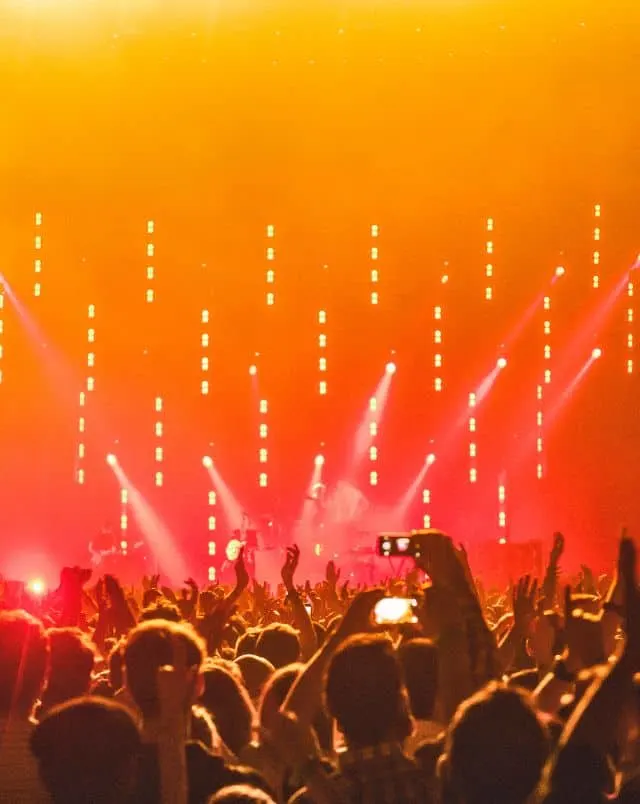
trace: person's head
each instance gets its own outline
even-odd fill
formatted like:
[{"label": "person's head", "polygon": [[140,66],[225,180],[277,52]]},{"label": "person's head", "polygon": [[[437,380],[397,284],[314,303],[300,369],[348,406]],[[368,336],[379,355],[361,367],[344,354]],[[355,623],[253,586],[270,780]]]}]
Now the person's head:
[{"label": "person's head", "polygon": [[149,588],[144,591],[142,599],[142,607],[146,608],[154,604],[159,600],[163,598],[162,592],[156,588]]},{"label": "person's head", "polygon": [[262,630],[256,643],[255,650],[256,654],[265,658],[277,668],[281,668],[299,661],[301,652],[299,635],[297,631],[289,625],[281,623],[273,623]]},{"label": "person's head", "polygon": [[234,754],[239,755],[243,748],[251,742],[253,722],[255,714],[247,691],[237,679],[222,666],[211,665],[204,670],[204,691],[200,698],[200,702],[214,718],[219,733],[223,741]]},{"label": "person's head", "polygon": [[14,714],[20,717],[28,717],[43,688],[49,657],[49,640],[41,623],[36,619],[23,611],[0,611],[0,715]]},{"label": "person's head", "polygon": [[152,604],[144,608],[140,614],[139,618],[139,622],[146,622],[154,620],[162,620],[175,623],[182,622],[182,616],[180,610],[177,605],[164,598],[159,598]]},{"label": "person's head", "polygon": [[403,643],[398,650],[398,657],[400,661],[407,690],[412,714],[417,720],[429,720],[433,719],[436,700],[438,680],[438,661],[437,650],[433,642],[424,638],[419,638]]},{"label": "person's head", "polygon": [[205,656],[204,644],[191,626],[183,623],[179,624],[161,620],[152,620],[138,625],[128,636],[124,650],[124,662],[126,674],[126,686],[144,719],[153,718],[159,714],[159,706],[157,684],[157,675],[160,668],[166,665],[172,665],[174,661],[174,647],[176,640],[182,640],[185,649],[187,666],[193,670],[193,686],[190,692],[190,700],[184,702],[187,710],[197,697],[199,675]]},{"label": "person's head", "polygon": [[[557,761],[551,766],[545,769],[545,782],[542,787],[546,794],[543,804],[603,804],[614,799],[616,787],[616,770],[609,758],[599,753],[588,745],[584,744],[575,745],[567,744],[559,753]],[[623,794],[620,799],[627,801]]]},{"label": "person's head", "polygon": [[303,664],[293,664],[275,671],[267,683],[263,690],[259,706],[259,718],[261,726],[268,730],[272,729],[277,714],[284,703],[290,690],[303,669]]},{"label": "person's head", "polygon": [[265,685],[273,673],[275,669],[269,661],[263,658],[250,654],[246,654],[238,657],[235,661],[236,665],[240,668],[246,688],[252,700],[255,701],[259,698]]},{"label": "person's head", "polygon": [[118,804],[127,798],[135,783],[136,763],[141,747],[140,734],[132,715],[123,707],[111,701],[88,697],[73,700],[53,708],[35,728],[31,738],[31,749],[38,763],[41,778],[55,804]]},{"label": "person's head", "polygon": [[325,691],[326,709],[337,722],[349,746],[353,748],[369,747],[387,742],[403,742],[412,732],[412,722],[408,710],[408,703],[402,677],[402,670],[392,644],[387,637],[375,635],[357,635],[348,640],[334,655],[328,668]]},{"label": "person's head", "polygon": [[238,638],[235,645],[235,658],[249,654],[254,654],[260,630],[259,628],[247,628]]},{"label": "person's head", "polygon": [[87,694],[91,685],[91,675],[94,668],[96,657],[95,651],[88,639],[79,629],[68,628],[52,628],[48,630],[50,645],[50,670],[44,697],[47,708],[53,705],[62,703],[67,700]]},{"label": "person's head", "polygon": [[212,613],[217,603],[217,599],[211,590],[204,590],[200,593],[198,601],[200,612],[204,617]]},{"label": "person's head", "polygon": [[209,804],[275,804],[274,799],[264,791],[257,788],[246,785],[233,785],[235,786],[226,787],[221,790],[211,798]]},{"label": "person's head", "polygon": [[519,690],[494,682],[461,704],[450,725],[440,769],[444,804],[484,804],[489,801],[493,804],[524,804],[537,786],[549,751],[549,743],[546,731],[526,694]]}]

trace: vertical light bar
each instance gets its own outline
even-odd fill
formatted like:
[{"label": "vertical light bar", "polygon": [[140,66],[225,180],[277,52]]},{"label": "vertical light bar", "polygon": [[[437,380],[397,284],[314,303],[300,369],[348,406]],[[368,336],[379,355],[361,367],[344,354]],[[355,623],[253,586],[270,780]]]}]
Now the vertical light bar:
[{"label": "vertical light bar", "polygon": [[544,387],[541,383],[536,386],[536,455],[537,459],[536,466],[536,478],[541,481],[544,476],[544,407],[543,403],[544,397]]},{"label": "vertical light bar", "polygon": [[[128,504],[129,500],[128,497],[129,493],[127,487],[121,487],[120,492],[120,523],[121,541],[126,544],[126,540],[128,528]],[[121,547],[122,549],[127,549]]]},{"label": "vertical light bar", "polygon": [[502,474],[499,481],[498,490],[498,519],[499,541],[500,544],[506,544],[507,540],[507,507],[506,484],[504,472]]},{"label": "vertical light bar", "polygon": [[258,456],[259,466],[258,484],[260,488],[268,488],[268,475],[267,468],[269,456],[268,449],[269,430],[268,417],[269,407],[267,399],[261,398],[259,402],[259,452]]},{"label": "vertical light bar", "polygon": [[154,403],[155,418],[154,429],[154,441],[155,487],[162,487],[164,484],[164,476],[163,465],[165,460],[163,441],[164,437],[165,407],[163,398],[156,395]]},{"label": "vertical light bar", "polygon": [[593,269],[592,284],[593,289],[599,289],[600,285],[600,274],[601,252],[600,242],[601,238],[601,204],[595,204],[594,209],[593,251],[592,256]]},{"label": "vertical light bar", "polygon": [[87,312],[87,375],[85,385],[79,395],[79,405],[77,459],[76,481],[80,485],[84,485],[86,478],[85,466],[86,452],[87,406],[88,394],[95,389],[95,380],[93,376],[93,371],[95,367],[96,341],[96,307],[93,303],[88,305]]},{"label": "vertical light bar", "polygon": [[318,391],[321,396],[326,396],[328,387],[327,378],[327,336],[326,332],[327,316],[326,310],[323,309],[318,311],[318,324],[319,328],[318,343],[319,352],[318,363],[319,380],[318,381]]},{"label": "vertical light bar", "polygon": [[[207,491],[208,519],[208,524],[209,538],[212,539],[213,535],[217,528],[216,512],[217,498],[217,493],[213,487]],[[208,556],[216,556],[216,541],[209,541],[208,550]]]},{"label": "vertical light bar", "polygon": [[492,301],[494,297],[494,232],[495,226],[493,217],[488,217],[486,223],[486,230],[485,257],[485,300]]},{"label": "vertical light bar", "polygon": [[[434,361],[433,365],[434,371],[434,391],[439,394],[443,389],[443,378],[442,374],[443,360],[442,344],[443,342],[443,323],[444,309],[442,304],[434,306],[433,316],[434,322],[433,338],[434,342]],[[445,274],[441,283],[445,284],[448,279]]]},{"label": "vertical light bar", "polygon": [[43,241],[42,228],[43,220],[43,216],[41,212],[35,212],[35,225],[34,248],[35,252],[34,261],[34,271],[35,277],[34,282],[33,293],[34,297],[40,297],[42,290],[42,273],[43,261],[42,257]]},{"label": "vertical light bar", "polygon": [[[216,510],[217,502],[217,492],[213,483],[213,476],[209,469],[209,465],[205,464],[210,483],[207,493],[207,524],[208,538],[207,549],[208,561],[211,562],[217,556],[217,542],[216,538],[217,524]],[[217,577],[217,573],[215,565],[209,563],[208,570],[208,578],[209,582],[215,582]]]},{"label": "vertical light bar", "polygon": [[[536,476],[540,481],[544,476],[544,406],[545,388],[551,384],[552,370],[552,300],[550,295],[544,295],[543,300],[543,372],[542,383],[536,385]],[[555,270],[555,277],[564,276],[565,271],[564,266],[558,266]]]},{"label": "vertical light bar", "polygon": [[422,493],[423,511],[423,527],[426,529],[431,528],[432,519],[430,514],[431,506],[431,490],[428,488],[424,488]]},{"label": "vertical light bar", "polygon": [[369,456],[370,467],[369,478],[369,482],[370,486],[374,487],[378,485],[378,471],[377,467],[378,455],[377,439],[378,435],[378,400],[376,396],[371,396],[369,403],[369,411],[370,415],[369,430],[370,437]]},{"label": "vertical light bar", "polygon": [[380,230],[378,224],[372,224],[370,230],[371,237],[370,254],[370,301],[373,306],[378,305],[379,301],[379,282],[380,278],[379,267],[379,238]]},{"label": "vertical light bar", "polygon": [[209,355],[210,339],[210,311],[204,308],[201,312],[201,325],[200,344],[201,348],[200,367],[201,376],[200,383],[200,394],[206,397],[209,393],[210,389],[209,375],[210,369],[210,359]]},{"label": "vertical light bar", "polygon": [[266,304],[270,307],[275,304],[275,264],[276,253],[274,240],[276,232],[274,225],[270,224],[266,227],[267,246],[266,251],[267,268],[266,271],[266,283],[267,287],[266,294]]},{"label": "vertical light bar", "polygon": [[155,244],[154,240],[155,230],[155,222],[148,219],[146,227],[147,238],[146,249],[146,274],[147,286],[145,296],[147,303],[153,303],[155,299]]},{"label": "vertical light bar", "polygon": [[475,392],[470,392],[468,402],[468,420],[469,442],[468,454],[469,458],[469,482],[474,485],[477,481],[477,420],[476,416],[477,412],[477,398]]},{"label": "vertical light bar", "polygon": [[[626,341],[627,352],[626,367],[627,374],[630,375],[634,373],[634,357],[635,341],[634,326],[636,313],[635,308],[635,301],[634,297],[635,291],[635,285],[631,274],[627,286],[627,299],[628,301],[626,313],[627,328]],[[637,261],[640,263],[640,254]]]}]

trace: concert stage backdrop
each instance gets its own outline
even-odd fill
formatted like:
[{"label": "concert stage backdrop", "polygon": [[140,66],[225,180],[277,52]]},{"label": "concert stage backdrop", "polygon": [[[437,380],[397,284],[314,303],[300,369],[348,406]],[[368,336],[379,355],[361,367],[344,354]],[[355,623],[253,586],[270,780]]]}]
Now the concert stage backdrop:
[{"label": "concert stage backdrop", "polygon": [[555,528],[568,532],[570,559],[606,560],[621,523],[640,526],[637,459],[640,445],[638,328],[639,100],[634,70],[639,9],[618,3],[261,3],[67,3],[14,4],[2,13],[1,46],[0,369],[0,553],[6,573],[53,572],[62,561],[86,561],[87,543],[108,523],[130,541],[140,529],[162,530],[190,571],[202,578],[245,514],[273,542],[302,538],[307,551],[341,552],[372,541],[377,530],[432,523],[468,543],[547,539]]}]

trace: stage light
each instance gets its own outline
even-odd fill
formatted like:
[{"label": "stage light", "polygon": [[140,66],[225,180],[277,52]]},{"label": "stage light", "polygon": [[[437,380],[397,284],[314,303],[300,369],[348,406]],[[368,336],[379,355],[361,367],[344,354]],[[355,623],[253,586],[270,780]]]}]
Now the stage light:
[{"label": "stage light", "polygon": [[111,467],[115,467],[117,464],[117,458],[113,453],[112,455],[111,453],[106,456],[106,460],[107,464]]},{"label": "stage light", "polygon": [[502,369],[506,368],[508,360],[504,357],[500,357],[497,362],[497,368]]},{"label": "stage light", "polygon": [[427,455],[426,462],[428,466],[430,466],[434,464],[436,460],[436,458],[435,454],[431,453]]},{"label": "stage light", "polygon": [[202,460],[203,466],[208,469],[213,467],[213,461],[211,457],[209,456],[204,456]]},{"label": "stage light", "polygon": [[127,550],[128,548],[128,542],[125,540],[121,540],[120,543],[120,548],[123,550]]},{"label": "stage light", "polygon": [[323,466],[325,462],[325,457],[320,454],[315,457],[315,466],[319,467]]},{"label": "stage light", "polygon": [[396,364],[393,362],[388,362],[386,366],[386,372],[391,375],[395,374],[397,369]]},{"label": "stage light", "polygon": [[443,275],[441,280],[442,284],[447,284],[449,280],[449,276],[446,274],[444,275]]},{"label": "stage light", "polygon": [[597,347],[593,349],[592,354],[592,358],[594,359],[600,359],[603,353],[601,348]]},{"label": "stage light", "polygon": [[557,277],[561,277],[565,275],[565,268],[562,266],[558,266],[555,271],[556,278]]},{"label": "stage light", "polygon": [[29,581],[27,587],[28,591],[33,595],[39,597],[45,594],[46,590],[46,583],[41,579],[37,578]]},{"label": "stage light", "polygon": [[256,376],[257,374],[257,366],[255,365],[251,365],[249,368],[249,372],[250,376]]}]

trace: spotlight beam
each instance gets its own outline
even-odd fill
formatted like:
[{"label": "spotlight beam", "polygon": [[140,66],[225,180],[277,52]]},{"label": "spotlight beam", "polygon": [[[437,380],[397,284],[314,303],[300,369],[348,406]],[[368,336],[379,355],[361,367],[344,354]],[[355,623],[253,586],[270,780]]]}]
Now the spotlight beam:
[{"label": "spotlight beam", "polygon": [[110,464],[121,488],[126,488],[128,492],[128,505],[132,515],[155,559],[157,566],[163,574],[167,576],[173,584],[182,584],[189,571],[181,553],[178,549],[174,538],[169,528],[129,478],[118,462]]},{"label": "spotlight beam", "polygon": [[210,465],[205,465],[205,468],[211,480],[212,485],[216,492],[219,502],[228,524],[233,528],[241,527],[244,518],[245,510],[233,493],[216,466],[213,460],[209,457]]}]

